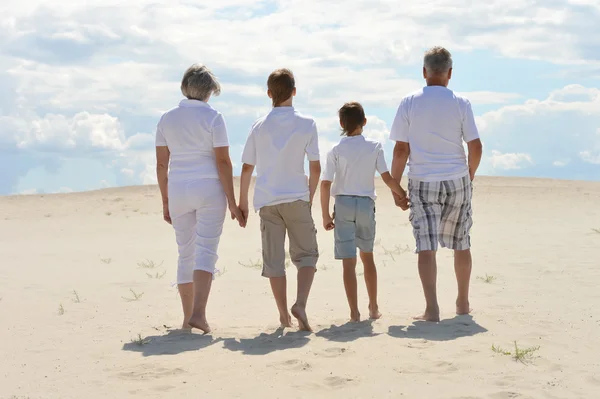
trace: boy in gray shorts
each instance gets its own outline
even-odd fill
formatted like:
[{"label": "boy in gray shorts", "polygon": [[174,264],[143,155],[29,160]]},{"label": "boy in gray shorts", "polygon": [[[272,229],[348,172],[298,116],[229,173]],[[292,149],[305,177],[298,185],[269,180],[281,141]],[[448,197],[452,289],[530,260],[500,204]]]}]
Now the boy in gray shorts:
[{"label": "boy in gray shorts", "polygon": [[[255,122],[245,146],[242,158],[243,164],[241,177],[240,208],[246,221],[248,216],[248,195],[251,177],[256,166],[257,172],[254,199],[254,209],[259,212],[262,241],[263,265],[262,276],[269,278],[272,290],[279,312],[281,326],[291,328],[291,318],[287,305],[287,284],[285,268],[285,237],[288,233],[290,258],[298,270],[297,285],[297,299],[290,312],[298,321],[300,330],[311,331],[305,310],[318,259],[318,250],[315,227],[311,213],[311,206],[321,172],[317,128],[314,120],[298,113],[291,104],[296,93],[295,80],[292,72],[286,69],[278,69],[267,78],[268,94],[274,105],[270,113]],[[307,180],[304,170],[305,157],[309,160],[310,175]]]},{"label": "boy in gray shorts", "polygon": [[[379,172],[385,184],[403,200],[403,210],[409,209],[406,193],[388,172],[382,145],[378,142],[367,139],[361,134],[367,122],[363,108],[359,103],[351,102],[346,104],[338,111],[343,138],[329,153],[321,185],[321,199],[323,223],[326,230],[334,229],[335,243],[335,258],[343,261],[343,276],[346,293],[351,312],[350,317],[352,321],[360,321],[360,313],[358,309],[356,269],[357,260],[356,248],[360,248],[360,255],[364,268],[364,276],[369,298],[369,315],[371,319],[381,318],[377,301],[377,273],[373,255],[373,249],[376,231],[375,212],[375,195],[374,179],[375,171]],[[335,197],[334,216],[330,214],[330,196]]]}]

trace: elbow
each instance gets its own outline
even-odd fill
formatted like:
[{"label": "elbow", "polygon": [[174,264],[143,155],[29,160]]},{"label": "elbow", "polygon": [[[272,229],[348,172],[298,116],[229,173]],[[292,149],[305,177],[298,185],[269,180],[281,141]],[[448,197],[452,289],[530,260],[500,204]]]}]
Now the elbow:
[{"label": "elbow", "polygon": [[224,159],[218,159],[217,162],[217,169],[220,171],[226,171],[230,169],[232,169],[232,164],[230,159],[228,158]]},{"label": "elbow", "polygon": [[254,170],[254,167],[255,166],[244,163],[242,166],[242,174],[252,174]]},{"label": "elbow", "polygon": [[409,157],[410,152],[410,148],[408,144],[409,143],[405,143],[397,142],[394,148],[393,153],[394,158],[400,158],[400,159]]},{"label": "elbow", "polygon": [[332,182],[327,180],[322,180],[321,183],[321,189],[324,190],[330,189],[331,187]]}]

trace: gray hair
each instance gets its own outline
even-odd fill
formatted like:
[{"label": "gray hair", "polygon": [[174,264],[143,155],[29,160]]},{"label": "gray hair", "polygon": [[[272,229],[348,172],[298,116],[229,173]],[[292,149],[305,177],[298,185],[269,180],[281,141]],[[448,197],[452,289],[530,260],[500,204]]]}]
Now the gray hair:
[{"label": "gray hair", "polygon": [[452,59],[451,53],[446,49],[440,46],[435,46],[425,52],[424,58],[424,66],[428,74],[435,75],[440,75],[446,73],[451,69],[453,64]]},{"label": "gray hair", "polygon": [[194,64],[185,71],[181,84],[181,92],[186,98],[202,101],[207,101],[210,97],[212,95],[218,96],[221,91],[221,87],[215,75],[204,64]]}]

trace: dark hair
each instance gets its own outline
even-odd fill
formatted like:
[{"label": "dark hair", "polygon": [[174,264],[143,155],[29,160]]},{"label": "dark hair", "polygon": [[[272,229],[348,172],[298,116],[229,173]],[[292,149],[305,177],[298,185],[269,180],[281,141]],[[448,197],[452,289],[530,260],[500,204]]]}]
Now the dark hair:
[{"label": "dark hair", "polygon": [[348,102],[341,107],[338,112],[339,117],[342,128],[342,135],[347,135],[352,133],[359,128],[362,127],[365,119],[365,113],[363,108],[361,104],[357,102]]},{"label": "dark hair", "polygon": [[282,68],[274,71],[270,74],[267,82],[267,86],[271,93],[273,106],[278,106],[287,100],[292,96],[295,85],[295,81],[293,73],[288,69]]}]

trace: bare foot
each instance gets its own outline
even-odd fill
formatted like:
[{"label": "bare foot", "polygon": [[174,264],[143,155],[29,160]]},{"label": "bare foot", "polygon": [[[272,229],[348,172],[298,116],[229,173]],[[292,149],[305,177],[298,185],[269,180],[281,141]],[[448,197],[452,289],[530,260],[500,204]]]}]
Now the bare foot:
[{"label": "bare foot", "polygon": [[312,328],[310,327],[304,307],[300,307],[299,305],[295,304],[291,307],[291,312],[294,317],[298,320],[299,328],[300,331],[307,331],[312,332]]},{"label": "bare foot", "polygon": [[469,305],[469,301],[463,302],[456,301],[456,314],[459,315],[464,315],[468,314],[472,312],[472,310]]},{"label": "bare foot", "polygon": [[211,331],[210,327],[205,317],[206,316],[200,316],[192,315],[192,316],[188,322],[188,323],[191,327],[199,329],[205,333],[206,334],[210,333]]},{"label": "bare foot", "polygon": [[182,325],[181,329],[184,330],[191,330],[193,327],[188,323],[184,322]]},{"label": "bare foot", "polygon": [[350,320],[352,322],[360,322],[360,313],[357,311],[351,311]]},{"label": "bare foot", "polygon": [[427,310],[421,315],[413,317],[414,320],[423,321],[434,322],[438,322],[440,321],[439,310],[435,311],[436,310]]},{"label": "bare foot", "polygon": [[369,318],[375,320],[380,319],[382,316],[378,309],[378,306],[374,306],[374,307],[369,306]]},{"label": "bare foot", "polygon": [[287,314],[285,317],[281,316],[280,317],[280,326],[284,328],[289,328],[293,327],[291,317],[291,315]]}]

